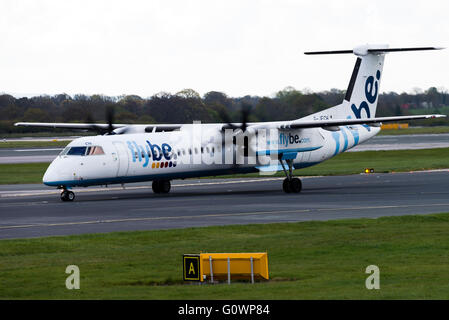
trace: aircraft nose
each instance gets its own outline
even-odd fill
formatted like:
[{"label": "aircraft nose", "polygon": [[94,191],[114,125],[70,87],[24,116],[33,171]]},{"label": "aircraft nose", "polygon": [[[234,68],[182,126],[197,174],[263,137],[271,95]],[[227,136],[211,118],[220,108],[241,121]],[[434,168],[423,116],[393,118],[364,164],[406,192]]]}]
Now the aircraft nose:
[{"label": "aircraft nose", "polygon": [[46,171],[43,177],[43,184],[51,186],[53,181],[54,183],[57,179],[57,175],[54,169],[51,165]]},{"label": "aircraft nose", "polygon": [[58,168],[59,167],[57,161],[58,160],[54,160],[47,169],[42,179],[44,184],[50,186],[54,186],[58,185],[58,182],[61,178]]}]

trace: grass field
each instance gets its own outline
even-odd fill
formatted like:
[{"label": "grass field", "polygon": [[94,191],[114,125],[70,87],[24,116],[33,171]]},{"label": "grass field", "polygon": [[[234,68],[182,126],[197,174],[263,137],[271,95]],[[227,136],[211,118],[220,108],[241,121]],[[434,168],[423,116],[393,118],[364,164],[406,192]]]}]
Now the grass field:
[{"label": "grass field", "polygon": [[434,127],[410,127],[406,129],[400,129],[396,130],[390,129],[386,130],[386,129],[381,130],[378,135],[399,135],[420,134],[432,134],[449,133],[449,126],[436,126]]},{"label": "grass field", "polygon": [[[365,168],[374,168],[376,172],[392,172],[411,171],[429,169],[449,168],[449,148],[440,148],[436,149],[407,150],[389,151],[371,151],[343,153],[331,159],[313,167],[295,170],[295,175],[301,176],[320,175],[336,175],[355,174],[363,172]],[[27,164],[0,164],[0,184],[38,183],[42,183],[42,177],[49,164],[47,163],[31,163]],[[220,178],[247,177],[258,177],[258,174],[247,174],[245,175],[238,175],[220,176]],[[275,176],[283,176],[284,172],[278,172]]]},{"label": "grass field", "polygon": [[[449,251],[449,213],[435,215],[391,217],[375,219],[365,219],[256,225],[228,226],[171,230],[103,234],[0,241],[0,299],[449,299],[449,275],[448,271]],[[182,253],[197,253],[202,252],[268,252],[270,281],[252,285],[248,283],[189,285],[182,282]],[[66,290],[65,285],[65,270],[68,265],[77,265],[80,270],[80,290]],[[380,268],[380,290],[366,290],[365,285],[365,268],[371,264]]]},{"label": "grass field", "polygon": [[0,184],[15,184],[38,183],[42,183],[42,178],[46,170],[50,163],[21,163],[19,164],[0,164]]}]

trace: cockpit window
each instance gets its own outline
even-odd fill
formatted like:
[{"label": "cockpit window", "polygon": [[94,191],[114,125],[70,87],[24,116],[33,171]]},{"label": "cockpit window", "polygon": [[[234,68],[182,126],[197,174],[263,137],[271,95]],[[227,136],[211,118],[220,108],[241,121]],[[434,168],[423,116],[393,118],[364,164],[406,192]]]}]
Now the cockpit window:
[{"label": "cockpit window", "polygon": [[102,147],[98,146],[92,146],[87,148],[87,152],[86,155],[103,155],[105,154]]},{"label": "cockpit window", "polygon": [[86,147],[78,146],[74,146],[72,147],[66,147],[60,154],[60,156],[68,155],[77,156],[84,156],[99,155],[103,155],[105,154],[103,148],[100,146],[90,146]]},{"label": "cockpit window", "polygon": [[65,147],[61,152],[59,155],[60,156],[66,155],[67,153],[70,149],[70,147]]},{"label": "cockpit window", "polygon": [[87,147],[71,147],[69,151],[68,149],[67,155],[84,156],[86,152]]}]

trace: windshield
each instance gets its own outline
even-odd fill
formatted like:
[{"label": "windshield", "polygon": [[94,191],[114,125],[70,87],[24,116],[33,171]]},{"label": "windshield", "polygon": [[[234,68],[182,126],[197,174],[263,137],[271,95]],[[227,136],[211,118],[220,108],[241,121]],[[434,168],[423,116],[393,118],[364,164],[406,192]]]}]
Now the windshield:
[{"label": "windshield", "polygon": [[71,155],[84,156],[86,152],[87,147],[71,147],[66,154],[69,155]]},{"label": "windshield", "polygon": [[91,146],[93,147],[88,147],[86,155],[103,155],[104,153],[103,148],[99,146]]},{"label": "windshield", "polygon": [[100,146],[91,146],[87,147],[81,146],[74,146],[72,147],[66,147],[60,154],[60,156],[68,155],[75,156],[86,156],[99,155],[103,155],[105,154],[103,148]]},{"label": "windshield", "polygon": [[63,156],[63,155],[67,154],[67,153],[70,149],[70,147],[65,147],[61,152],[59,155],[59,156]]}]

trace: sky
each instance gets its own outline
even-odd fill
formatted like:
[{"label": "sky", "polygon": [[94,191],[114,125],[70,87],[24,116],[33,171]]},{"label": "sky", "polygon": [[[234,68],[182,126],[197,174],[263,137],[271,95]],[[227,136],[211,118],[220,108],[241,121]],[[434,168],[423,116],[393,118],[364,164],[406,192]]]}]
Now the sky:
[{"label": "sky", "polygon": [[[263,0],[153,0],[149,1],[77,0],[52,1],[46,0],[0,0],[0,92],[17,96],[45,94],[102,94],[112,96],[136,94],[142,97],[149,97],[161,91],[175,93],[189,87],[202,95],[210,91],[221,91],[232,97],[248,95],[269,96],[289,86],[302,90],[317,92],[333,88],[346,89],[351,75],[355,59],[354,55],[305,56],[304,51],[347,49],[366,43],[387,44],[391,47],[426,46],[449,47],[449,1],[427,0],[387,1]],[[386,57],[380,92],[413,92],[417,88],[426,89],[432,86],[449,90],[449,49],[439,51],[392,53]]]}]

